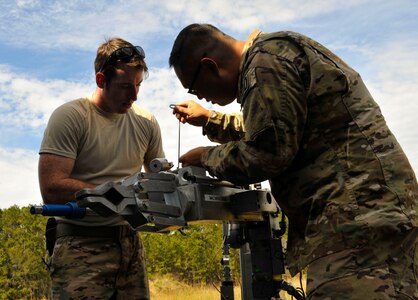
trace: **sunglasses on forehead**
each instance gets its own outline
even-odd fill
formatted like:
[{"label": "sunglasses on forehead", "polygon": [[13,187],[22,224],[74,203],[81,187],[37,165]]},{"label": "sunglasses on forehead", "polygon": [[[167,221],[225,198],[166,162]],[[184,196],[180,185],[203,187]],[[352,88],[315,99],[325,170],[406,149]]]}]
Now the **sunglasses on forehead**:
[{"label": "sunglasses on forehead", "polygon": [[113,52],[110,55],[104,62],[100,68],[98,72],[102,72],[106,66],[118,60],[123,60],[121,61],[127,62],[135,55],[136,55],[142,58],[145,58],[145,53],[142,47],[138,46],[130,46],[128,47],[122,47],[117,49]]}]

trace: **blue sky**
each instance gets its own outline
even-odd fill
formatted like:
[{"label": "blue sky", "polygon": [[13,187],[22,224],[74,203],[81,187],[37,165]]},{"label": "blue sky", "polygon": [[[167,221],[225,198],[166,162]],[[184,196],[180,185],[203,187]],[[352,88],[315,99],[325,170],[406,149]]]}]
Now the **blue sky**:
[{"label": "blue sky", "polygon": [[[107,37],[119,36],[135,44],[143,46],[146,52],[150,75],[141,87],[138,103],[155,114],[161,126],[167,158],[177,164],[178,124],[167,105],[191,98],[182,87],[167,63],[172,44],[178,32],[190,23],[211,23],[234,37],[244,40],[255,27],[267,31],[293,30],[309,36],[324,44],[357,70],[362,76],[375,99],[379,104],[388,123],[406,153],[416,173],[418,169],[418,133],[417,129],[418,99],[418,1],[412,0],[384,1],[370,0],[335,1],[331,0],[295,0],[291,1],[225,0],[128,1],[74,0],[63,1],[43,0],[0,0],[0,208],[6,208],[12,205],[24,205],[41,203],[37,174],[38,150],[47,121],[52,111],[61,104],[79,97],[91,95],[95,88],[94,81],[93,62],[97,47]],[[201,134],[201,130],[187,125],[181,125],[181,153],[195,146],[211,144]],[[237,104],[222,108],[203,105],[223,111],[238,111]]]}]

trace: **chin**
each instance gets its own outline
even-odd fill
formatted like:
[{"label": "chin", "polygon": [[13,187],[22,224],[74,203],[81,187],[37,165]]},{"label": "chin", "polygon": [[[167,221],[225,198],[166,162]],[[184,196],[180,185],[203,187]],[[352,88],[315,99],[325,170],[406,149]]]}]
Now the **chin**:
[{"label": "chin", "polygon": [[125,114],[130,110],[126,108],[123,108],[118,111],[116,112],[119,114]]}]

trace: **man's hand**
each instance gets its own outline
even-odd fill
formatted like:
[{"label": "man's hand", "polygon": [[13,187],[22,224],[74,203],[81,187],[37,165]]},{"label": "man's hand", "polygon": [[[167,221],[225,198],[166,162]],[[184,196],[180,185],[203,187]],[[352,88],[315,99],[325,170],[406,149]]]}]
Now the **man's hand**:
[{"label": "man's hand", "polygon": [[203,167],[201,163],[201,156],[203,152],[205,149],[205,147],[198,147],[196,148],[195,148],[182,155],[179,159],[179,160],[182,164],[183,167],[188,166],[194,166]]},{"label": "man's hand", "polygon": [[202,127],[206,125],[210,116],[210,111],[206,109],[192,100],[188,100],[180,103],[175,106],[173,110],[173,113],[180,122]]}]

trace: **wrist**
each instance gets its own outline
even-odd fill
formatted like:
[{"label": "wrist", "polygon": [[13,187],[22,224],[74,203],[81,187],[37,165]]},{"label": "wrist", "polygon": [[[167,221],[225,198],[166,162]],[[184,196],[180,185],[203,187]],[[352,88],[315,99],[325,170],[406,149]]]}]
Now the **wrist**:
[{"label": "wrist", "polygon": [[208,110],[206,115],[207,119],[205,125],[205,126],[209,124],[211,122],[212,122],[217,119],[217,112],[213,110]]}]

